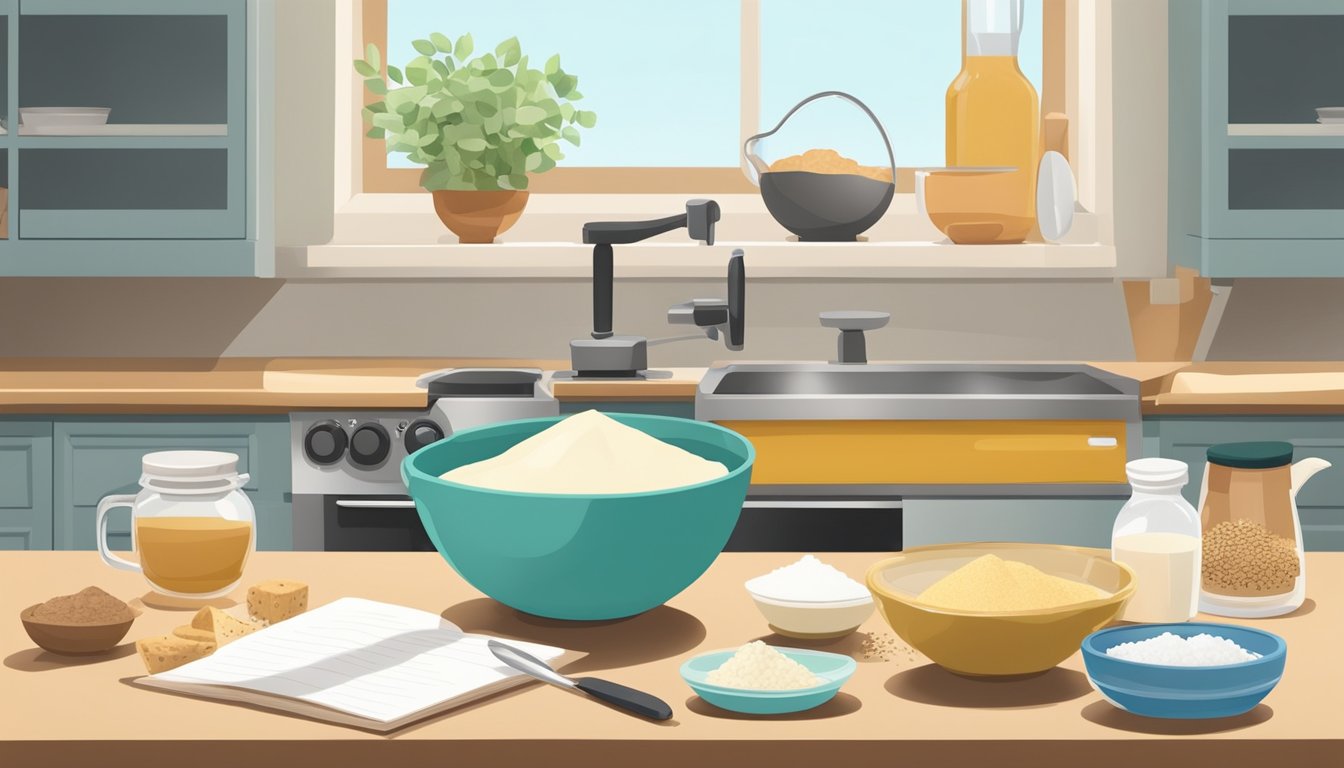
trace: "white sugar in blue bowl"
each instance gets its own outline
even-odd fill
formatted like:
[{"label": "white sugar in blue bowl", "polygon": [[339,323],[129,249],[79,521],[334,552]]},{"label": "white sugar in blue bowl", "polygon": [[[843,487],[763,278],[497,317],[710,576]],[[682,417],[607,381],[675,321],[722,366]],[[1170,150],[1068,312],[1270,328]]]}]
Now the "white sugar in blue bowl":
[{"label": "white sugar in blue bowl", "polygon": [[[1231,717],[1250,711],[1274,689],[1284,673],[1287,645],[1281,637],[1259,629],[1226,624],[1185,623],[1133,625],[1100,630],[1085,637],[1081,647],[1089,681],[1112,705],[1138,715],[1157,718],[1192,719]],[[1206,634],[1229,641],[1254,657],[1248,658],[1226,645],[1206,643],[1184,651],[1146,643],[1167,633],[1185,639]],[[1169,662],[1137,661],[1108,654],[1108,650],[1130,643],[1144,643],[1147,657]],[[1240,658],[1246,660],[1190,666],[1190,662],[1224,662]]]}]

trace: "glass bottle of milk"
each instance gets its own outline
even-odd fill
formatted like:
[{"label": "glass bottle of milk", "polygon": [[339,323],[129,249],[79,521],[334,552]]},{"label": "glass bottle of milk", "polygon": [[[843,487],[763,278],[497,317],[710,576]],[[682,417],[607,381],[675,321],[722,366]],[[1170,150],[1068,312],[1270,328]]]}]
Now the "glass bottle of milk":
[{"label": "glass bottle of milk", "polygon": [[1182,461],[1160,458],[1144,458],[1127,463],[1126,470],[1133,494],[1118,514],[1112,533],[1112,559],[1130,567],[1136,575],[1136,591],[1125,607],[1120,619],[1133,622],[1183,622],[1193,618],[1197,612],[1200,582],[1201,528],[1199,514],[1180,492],[1188,481],[1188,466]]}]

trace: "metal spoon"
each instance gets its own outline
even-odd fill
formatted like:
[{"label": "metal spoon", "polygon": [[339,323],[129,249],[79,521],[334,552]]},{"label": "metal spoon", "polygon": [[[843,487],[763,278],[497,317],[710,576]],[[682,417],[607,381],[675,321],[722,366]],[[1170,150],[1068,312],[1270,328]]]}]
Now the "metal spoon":
[{"label": "metal spoon", "polygon": [[566,689],[576,689],[605,702],[650,719],[666,720],[672,717],[672,710],[663,700],[646,693],[601,679],[586,677],[571,679],[561,675],[544,662],[519,649],[490,638],[487,644],[494,656],[509,667],[538,679]]}]

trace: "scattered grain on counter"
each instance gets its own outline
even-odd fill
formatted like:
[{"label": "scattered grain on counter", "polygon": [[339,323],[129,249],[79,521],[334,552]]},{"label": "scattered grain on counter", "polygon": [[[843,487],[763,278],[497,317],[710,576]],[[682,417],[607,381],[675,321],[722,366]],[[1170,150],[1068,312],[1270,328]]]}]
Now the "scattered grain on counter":
[{"label": "scattered grain on counter", "polygon": [[1048,609],[1096,599],[1105,595],[1102,591],[1090,585],[1047,574],[1026,563],[1002,559],[991,553],[967,563],[924,590],[918,597],[919,601],[938,608],[963,611],[1015,611]]},{"label": "scattered grain on counter", "polygon": [[103,625],[119,623],[132,620],[134,615],[127,604],[95,586],[90,586],[75,594],[54,597],[36,607],[31,614],[31,618],[42,623],[65,625]]},{"label": "scattered grain on counter", "polygon": [[743,646],[718,668],[709,672],[706,677],[707,683],[726,687],[759,690],[785,690],[809,688],[824,682],[804,666],[757,639]]},{"label": "scattered grain on counter", "polygon": [[907,661],[913,661],[915,653],[911,647],[899,641],[895,636],[888,633],[870,635],[861,643],[860,652],[864,660],[894,661],[903,658]]},{"label": "scattered grain on counter", "polygon": [[1141,641],[1122,643],[1107,649],[1107,655],[1129,661],[1152,664],[1176,666],[1209,666],[1242,663],[1261,658],[1261,654],[1244,649],[1232,640],[1204,633],[1185,638],[1164,631],[1161,635]]},{"label": "scattered grain on counter", "polygon": [[1246,519],[1222,521],[1203,534],[1201,571],[1204,588],[1210,591],[1237,595],[1256,594],[1280,594],[1291,590],[1301,571],[1295,541],[1274,534],[1256,522]]}]

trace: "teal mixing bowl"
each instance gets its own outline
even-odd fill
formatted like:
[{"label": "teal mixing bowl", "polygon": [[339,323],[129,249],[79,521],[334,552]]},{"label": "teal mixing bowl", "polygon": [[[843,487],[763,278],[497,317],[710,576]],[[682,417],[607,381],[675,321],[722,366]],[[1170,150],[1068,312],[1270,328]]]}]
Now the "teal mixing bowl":
[{"label": "teal mixing bowl", "polygon": [[645,493],[597,495],[539,494],[492,490],[445,481],[438,476],[457,467],[492,457],[561,420],[557,417],[513,421],[457,432],[406,457],[401,473],[431,541],[450,565],[472,586],[501,603],[532,615],[569,620],[602,620],[632,616],[663,604],[701,576],[725,546],[738,520],[748,487],[755,453],[748,439],[712,423],[651,415],[607,414],[616,420],[704,458],[724,463],[729,474],[705,483]]}]

